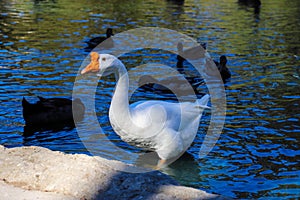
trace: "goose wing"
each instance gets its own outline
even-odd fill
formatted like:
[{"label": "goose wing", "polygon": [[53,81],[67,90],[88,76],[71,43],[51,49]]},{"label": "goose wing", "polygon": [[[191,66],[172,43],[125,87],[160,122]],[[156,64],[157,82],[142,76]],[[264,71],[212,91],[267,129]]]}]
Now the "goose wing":
[{"label": "goose wing", "polygon": [[199,119],[201,115],[204,108],[208,108],[207,103],[209,99],[209,95],[206,95],[199,99],[195,102],[189,102],[177,103],[161,101],[150,101],[138,102],[130,105],[131,118],[135,124],[139,125],[142,128],[159,127],[161,128],[166,127],[171,128],[177,131],[182,124],[183,126],[187,125],[195,120]]}]

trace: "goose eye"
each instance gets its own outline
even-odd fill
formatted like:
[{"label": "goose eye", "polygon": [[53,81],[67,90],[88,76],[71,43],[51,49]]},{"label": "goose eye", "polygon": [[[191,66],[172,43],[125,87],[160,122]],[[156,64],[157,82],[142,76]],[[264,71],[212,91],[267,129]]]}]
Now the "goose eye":
[{"label": "goose eye", "polygon": [[104,57],[103,56],[102,61],[105,61],[107,59]]}]

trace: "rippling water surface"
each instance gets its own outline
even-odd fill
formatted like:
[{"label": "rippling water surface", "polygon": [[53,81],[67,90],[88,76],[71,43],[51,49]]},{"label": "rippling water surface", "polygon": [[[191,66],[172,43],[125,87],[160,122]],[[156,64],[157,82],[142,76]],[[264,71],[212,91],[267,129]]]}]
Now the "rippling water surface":
[{"label": "rippling water surface", "polygon": [[[37,95],[45,97],[64,97],[71,98],[74,82],[82,62],[89,53],[85,48],[87,39],[103,34],[108,27],[112,27],[116,33],[139,27],[147,26],[168,28],[185,34],[200,42],[207,42],[210,55],[215,59],[224,54],[229,60],[228,65],[232,73],[232,78],[225,86],[227,98],[227,112],[225,124],[222,134],[213,150],[204,158],[197,157],[211,116],[208,111],[203,117],[196,138],[187,155],[169,167],[165,171],[183,184],[197,188],[235,198],[269,198],[274,197],[286,199],[300,197],[299,143],[300,125],[300,89],[300,5],[300,1],[262,0],[261,9],[232,0],[199,1],[187,0],[182,4],[171,1],[148,0],[144,1],[135,0],[127,2],[118,0],[108,1],[91,1],[81,2],[65,0],[51,1],[4,1],[0,2],[0,135],[0,144],[10,147],[32,145],[36,145],[71,153],[84,153],[89,154],[82,142],[91,139],[94,130],[85,127],[86,135],[78,135],[76,129],[66,127],[62,129],[42,130],[26,135],[25,123],[22,116],[21,100],[24,95],[31,102],[35,102]],[[113,77],[100,79],[95,98],[95,102],[98,119],[105,134],[94,134],[95,140],[110,141],[130,153],[128,157],[114,154],[114,149],[106,146],[100,147],[95,143],[95,151],[106,157],[122,160],[129,163],[134,163],[134,157],[130,152],[141,151],[125,143],[114,133],[108,121],[107,114],[115,83]],[[153,61],[176,66],[176,56],[166,52],[160,53],[143,50],[124,54],[121,58],[130,70],[136,65]],[[157,99],[176,101],[174,96],[138,89],[130,100]],[[194,69],[189,69],[186,74],[191,75]],[[88,109],[86,116],[93,112]]]}]

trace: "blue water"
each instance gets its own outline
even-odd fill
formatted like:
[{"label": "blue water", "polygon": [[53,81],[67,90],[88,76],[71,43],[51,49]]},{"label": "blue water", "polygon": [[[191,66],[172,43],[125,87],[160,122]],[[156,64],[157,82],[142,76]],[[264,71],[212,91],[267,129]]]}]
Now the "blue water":
[{"label": "blue water", "polygon": [[[86,135],[78,136],[77,129],[66,127],[62,129],[41,130],[29,135],[24,130],[25,123],[22,116],[21,100],[24,95],[31,102],[35,102],[37,95],[45,97],[62,97],[71,98],[74,84],[79,68],[89,52],[85,50],[87,39],[104,34],[106,28],[112,27],[117,34],[138,27],[150,26],[168,28],[189,36],[200,42],[207,42],[210,55],[215,59],[224,54],[228,59],[228,66],[232,73],[232,79],[225,85],[227,102],[226,121],[221,136],[211,152],[204,158],[199,158],[198,154],[210,120],[210,112],[206,112],[201,121],[198,133],[193,144],[188,150],[188,158],[184,157],[163,171],[176,179],[182,184],[230,197],[246,199],[269,199],[273,197],[283,199],[295,199],[300,197],[299,143],[300,125],[299,120],[300,86],[300,1],[264,0],[258,13],[251,5],[243,5],[231,0],[207,1],[185,1],[182,6],[170,1],[103,1],[72,2],[67,0],[55,1],[26,1],[20,2],[0,1],[0,46],[0,144],[10,147],[33,145],[41,146],[70,153],[80,153],[91,154],[81,141],[89,141],[93,130],[86,129]],[[107,117],[108,108],[115,84],[113,76],[99,81],[95,101],[97,117],[105,134],[95,134],[98,140],[104,142],[108,140],[132,154],[140,150],[125,143],[113,132]],[[121,58],[129,69],[149,61],[162,62],[171,66],[176,66],[176,57],[168,52],[159,53],[143,50],[126,54]],[[176,101],[174,96],[140,89],[133,94],[132,100],[158,99]],[[97,152],[105,157],[130,163],[134,163],[133,157],[114,154],[115,149],[94,144]],[[188,68],[186,75],[192,75],[196,70]],[[91,111],[86,112],[87,117]]]}]

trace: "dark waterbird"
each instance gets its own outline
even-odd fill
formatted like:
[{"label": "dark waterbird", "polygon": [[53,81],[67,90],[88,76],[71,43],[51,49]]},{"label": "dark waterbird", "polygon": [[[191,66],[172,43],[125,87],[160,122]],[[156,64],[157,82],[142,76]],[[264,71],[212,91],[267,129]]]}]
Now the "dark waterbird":
[{"label": "dark waterbird", "polygon": [[197,46],[187,49],[184,50],[183,45],[180,41],[177,45],[177,49],[178,53],[177,58],[177,65],[175,65],[179,68],[182,68],[183,66],[183,62],[187,59],[195,59],[199,58],[201,52],[202,54],[207,48],[207,43],[202,43],[198,46]]},{"label": "dark waterbird", "polygon": [[239,5],[247,10],[249,9],[247,8],[253,8],[254,10],[254,16],[256,20],[259,20],[259,17],[261,5],[261,1],[259,0],[238,0],[238,3]]},{"label": "dark waterbird", "polygon": [[197,77],[185,77],[184,74],[183,62],[187,59],[195,59],[199,58],[199,56],[205,52],[207,45],[206,43],[202,43],[199,45],[188,49],[184,49],[182,43],[178,41],[177,47],[178,53],[177,58],[177,62],[176,66],[178,70],[183,76],[167,76],[158,79],[153,77],[149,75],[144,75],[140,78],[138,82],[139,86],[146,90],[149,90],[161,93],[172,93],[176,92],[176,95],[184,96],[189,95],[194,93],[204,95],[198,92],[198,87],[204,84],[204,79]]},{"label": "dark waterbird", "polygon": [[225,55],[223,55],[220,57],[220,61],[218,62],[219,61],[214,61],[217,66],[222,78],[222,79],[225,84],[227,80],[231,77],[231,73],[229,69],[228,69],[226,65],[227,63],[227,59]]},{"label": "dark waterbird", "polygon": [[157,79],[149,75],[144,75],[139,79],[138,84],[141,88],[145,90],[168,94],[169,93],[175,93],[175,95],[183,96],[192,94],[194,93],[203,95],[203,93],[198,92],[198,88],[199,86],[204,84],[204,80],[198,77],[190,77],[172,76],[161,79]]},{"label": "dark waterbird", "polygon": [[[89,45],[88,46],[86,49],[92,49],[96,47],[96,46],[105,41],[104,46],[105,47],[109,48],[113,46],[113,41],[111,38],[111,36],[115,35],[113,33],[113,29],[111,28],[107,28],[106,33],[106,37],[101,36],[93,38],[85,42]],[[108,39],[110,40],[105,40]]]},{"label": "dark waterbird", "polygon": [[[182,69],[183,67],[183,62],[187,60],[185,59],[197,59],[206,51],[207,45],[206,43],[203,43],[198,46],[184,50],[183,47],[183,45],[180,41],[177,46],[178,53],[177,58],[177,65],[176,65],[178,69]],[[214,61],[214,62],[217,66],[222,78],[222,79],[225,84],[227,80],[231,77],[231,73],[229,69],[228,69],[226,65],[227,63],[227,58],[225,55],[221,55],[219,63],[218,61]]]},{"label": "dark waterbird", "polygon": [[79,121],[83,119],[85,108],[83,104],[80,99],[76,98],[75,100],[71,100],[66,98],[44,98],[38,96],[39,100],[35,103],[30,103],[23,97],[22,103],[23,111],[23,117],[26,123],[26,126],[36,126],[53,125],[73,123]]},{"label": "dark waterbird", "polygon": [[183,6],[184,4],[184,0],[168,0],[166,1],[174,4],[174,5]]},{"label": "dark waterbird", "polygon": [[242,5],[254,7],[260,7],[261,5],[261,1],[259,0],[238,0],[238,3]]}]

